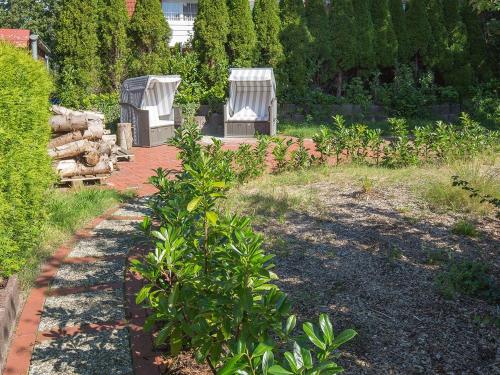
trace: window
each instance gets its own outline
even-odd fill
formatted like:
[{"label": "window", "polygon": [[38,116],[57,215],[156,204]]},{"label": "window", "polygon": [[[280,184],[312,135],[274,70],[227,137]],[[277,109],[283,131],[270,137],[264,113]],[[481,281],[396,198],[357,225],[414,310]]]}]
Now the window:
[{"label": "window", "polygon": [[198,4],[196,3],[186,3],[188,4],[184,4],[183,9],[184,19],[187,20],[194,20],[198,12]]},{"label": "window", "polygon": [[187,3],[182,1],[164,0],[162,2],[162,9],[165,16],[168,20],[182,20],[193,21],[196,16],[198,12],[198,3]]}]

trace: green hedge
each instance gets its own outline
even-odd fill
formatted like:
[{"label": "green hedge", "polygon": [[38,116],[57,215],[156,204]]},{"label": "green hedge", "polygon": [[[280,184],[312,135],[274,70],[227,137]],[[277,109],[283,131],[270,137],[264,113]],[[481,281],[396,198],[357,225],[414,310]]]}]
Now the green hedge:
[{"label": "green hedge", "polygon": [[30,256],[34,247],[39,242],[41,230],[46,218],[45,202],[47,192],[54,178],[47,152],[47,145],[50,137],[49,116],[49,95],[53,88],[51,78],[43,64],[32,60],[31,56],[24,50],[0,42],[0,117],[0,277],[6,277],[18,271]]}]

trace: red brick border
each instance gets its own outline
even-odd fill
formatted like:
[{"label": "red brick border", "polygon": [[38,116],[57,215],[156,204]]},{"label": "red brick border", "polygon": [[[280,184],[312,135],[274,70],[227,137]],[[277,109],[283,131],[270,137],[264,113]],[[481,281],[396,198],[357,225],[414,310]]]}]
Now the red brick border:
[{"label": "red brick border", "polygon": [[60,246],[58,250],[53,254],[41,268],[41,272],[29,294],[21,314],[7,357],[3,374],[6,375],[25,375],[29,370],[30,363],[33,349],[39,335],[38,328],[41,318],[41,314],[47,294],[47,287],[61,265],[79,239],[86,238],[91,236],[90,231],[103,221],[108,219],[122,206],[120,205],[109,209],[102,215],[93,220],[82,229],[78,231],[69,241]]}]

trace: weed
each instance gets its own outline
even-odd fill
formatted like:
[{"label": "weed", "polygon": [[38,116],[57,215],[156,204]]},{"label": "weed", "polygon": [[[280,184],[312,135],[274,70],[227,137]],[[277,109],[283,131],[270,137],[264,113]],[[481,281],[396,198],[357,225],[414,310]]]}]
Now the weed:
[{"label": "weed", "polygon": [[451,253],[449,249],[437,248],[428,248],[427,251],[427,255],[426,264],[432,265],[436,265],[444,263],[450,260],[451,258]]},{"label": "weed", "polygon": [[460,220],[454,224],[451,230],[453,234],[471,237],[476,237],[479,235],[479,231],[477,230],[475,225],[471,222],[465,219],[461,219],[463,220]]},{"label": "weed", "polygon": [[374,181],[368,177],[366,176],[364,176],[361,180],[361,190],[362,194],[369,194],[373,191],[374,185]]},{"label": "weed", "polygon": [[448,270],[439,274],[436,279],[436,284],[439,291],[444,297],[450,299],[455,298],[461,294],[486,300],[492,303],[496,303],[500,302],[500,290],[493,278],[489,273],[489,268],[485,264],[473,261],[459,261],[452,262]]}]

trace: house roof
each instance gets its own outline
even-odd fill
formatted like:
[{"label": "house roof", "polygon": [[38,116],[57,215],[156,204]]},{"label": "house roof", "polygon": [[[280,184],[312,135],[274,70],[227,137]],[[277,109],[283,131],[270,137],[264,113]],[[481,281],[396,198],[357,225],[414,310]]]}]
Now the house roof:
[{"label": "house roof", "polygon": [[126,5],[129,16],[133,16],[131,15],[134,13],[136,2],[136,0],[126,0]]},{"label": "house roof", "polygon": [[30,34],[30,30],[24,29],[0,29],[0,39],[4,40],[16,46],[26,48],[29,46]]}]

